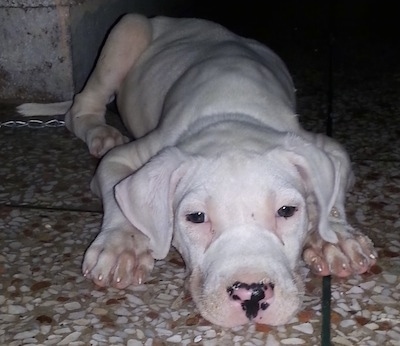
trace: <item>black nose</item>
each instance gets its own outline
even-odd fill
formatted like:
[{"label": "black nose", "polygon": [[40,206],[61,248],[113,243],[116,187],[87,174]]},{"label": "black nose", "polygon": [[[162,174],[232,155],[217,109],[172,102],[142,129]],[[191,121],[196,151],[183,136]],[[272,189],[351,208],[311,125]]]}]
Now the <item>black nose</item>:
[{"label": "black nose", "polygon": [[265,299],[265,294],[267,290],[273,290],[274,286],[272,283],[267,284],[261,283],[254,283],[248,284],[237,281],[231,286],[227,288],[227,292],[232,300],[241,301],[241,305],[244,312],[245,311],[247,318],[251,319],[256,317],[260,309],[265,311],[269,305]]},{"label": "black nose", "polygon": [[265,298],[264,284],[253,284],[251,285],[250,286],[250,290],[252,291],[251,298],[250,300],[253,301],[257,302]]}]

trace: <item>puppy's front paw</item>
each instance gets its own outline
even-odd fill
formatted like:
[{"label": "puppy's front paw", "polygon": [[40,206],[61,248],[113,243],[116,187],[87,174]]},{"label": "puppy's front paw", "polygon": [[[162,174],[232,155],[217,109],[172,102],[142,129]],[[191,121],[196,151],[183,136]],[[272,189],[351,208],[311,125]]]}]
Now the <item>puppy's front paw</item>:
[{"label": "puppy's front paw", "polygon": [[147,278],[154,266],[154,260],[149,251],[147,245],[147,241],[144,235],[139,235],[131,232],[123,231],[116,231],[105,234],[100,234],[90,246],[87,251],[83,262],[82,269],[84,276],[90,279],[97,285],[102,287],[109,286],[121,289],[125,288],[131,284],[135,285],[142,284]]},{"label": "puppy's front paw", "polygon": [[330,222],[332,229],[338,235],[338,241],[335,245],[322,239],[318,232],[310,235],[304,247],[303,258],[306,263],[315,274],[323,276],[330,275],[341,277],[346,277],[355,274],[361,274],[367,272],[376,262],[377,254],[372,242],[367,236],[355,231],[348,225],[340,220],[335,220]]},{"label": "puppy's front paw", "polygon": [[91,129],[87,132],[85,141],[87,144],[91,155],[99,158],[105,155],[108,151],[117,146],[129,142],[129,139],[121,134],[117,129],[109,125],[103,124],[104,125],[99,125]]}]

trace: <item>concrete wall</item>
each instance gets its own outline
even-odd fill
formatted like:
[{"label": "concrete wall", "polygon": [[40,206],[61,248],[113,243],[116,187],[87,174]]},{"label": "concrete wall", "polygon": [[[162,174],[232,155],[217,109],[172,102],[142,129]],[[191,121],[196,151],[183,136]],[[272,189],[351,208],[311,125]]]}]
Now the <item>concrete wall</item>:
[{"label": "concrete wall", "polygon": [[177,15],[184,0],[165,0],[161,1],[153,0],[0,0],[0,100],[53,101],[69,99],[82,88],[92,68],[100,47],[109,29],[122,14],[129,12],[138,12],[148,15],[164,14],[171,15]]}]

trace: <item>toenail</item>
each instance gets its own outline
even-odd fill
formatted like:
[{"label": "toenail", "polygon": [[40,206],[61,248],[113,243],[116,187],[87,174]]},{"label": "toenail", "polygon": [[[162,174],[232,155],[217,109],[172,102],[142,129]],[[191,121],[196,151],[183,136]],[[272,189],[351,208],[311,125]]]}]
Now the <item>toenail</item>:
[{"label": "toenail", "polygon": [[322,272],[322,270],[323,270],[321,265],[319,264],[318,263],[315,267],[318,272]]},{"label": "toenail", "polygon": [[369,257],[372,259],[376,259],[376,256],[374,254],[370,254]]},{"label": "toenail", "polygon": [[116,279],[117,283],[120,283],[121,282],[121,278],[119,277]]},{"label": "toenail", "polygon": [[101,273],[98,277],[98,280],[101,281],[102,281],[103,277]]},{"label": "toenail", "polygon": [[334,207],[333,207],[330,214],[332,217],[339,218],[340,216],[340,214],[338,210]]}]

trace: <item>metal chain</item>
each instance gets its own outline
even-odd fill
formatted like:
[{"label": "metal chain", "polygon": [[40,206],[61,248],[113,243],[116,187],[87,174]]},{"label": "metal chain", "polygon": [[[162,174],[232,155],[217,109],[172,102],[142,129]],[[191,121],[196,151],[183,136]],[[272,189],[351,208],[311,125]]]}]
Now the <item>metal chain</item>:
[{"label": "metal chain", "polygon": [[0,122],[0,128],[4,127],[7,128],[20,128],[27,127],[32,129],[53,128],[64,127],[65,125],[65,121],[56,119],[52,119],[47,121],[32,119],[27,121],[17,120],[11,120],[4,122]]}]

